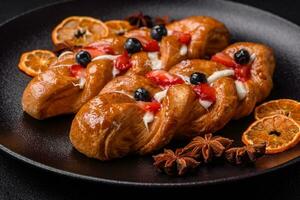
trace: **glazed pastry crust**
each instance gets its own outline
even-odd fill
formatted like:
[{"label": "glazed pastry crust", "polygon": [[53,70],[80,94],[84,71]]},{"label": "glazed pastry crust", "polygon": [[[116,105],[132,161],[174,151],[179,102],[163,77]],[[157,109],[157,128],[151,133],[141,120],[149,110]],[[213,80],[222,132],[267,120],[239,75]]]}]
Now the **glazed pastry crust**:
[{"label": "glazed pastry crust", "polygon": [[[138,104],[133,99],[133,94],[136,89],[142,87],[148,90],[151,96],[162,90],[143,76],[137,75],[130,76],[126,75],[115,78],[109,82],[103,89],[98,97],[96,97],[83,107],[76,116],[73,122],[70,134],[72,139],[75,137],[83,139],[78,135],[97,135],[97,141],[101,147],[88,145],[84,148],[93,148],[85,151],[81,143],[72,142],[76,149],[82,152],[86,151],[88,156],[94,157],[102,160],[106,160],[124,156],[131,153],[147,154],[159,149],[169,143],[171,139],[175,138],[190,137],[194,134],[201,134],[205,132],[221,128],[230,120],[234,113],[234,109],[237,104],[237,96],[235,90],[233,81],[229,78],[223,78],[215,82],[214,85],[219,96],[217,102],[210,111],[205,110],[199,103],[199,101],[191,85],[182,84],[171,86],[168,90],[165,97],[162,102],[161,109],[155,116],[154,121],[147,126],[143,123],[144,110],[142,114],[138,111],[122,110],[118,103],[118,111],[114,102],[107,104],[99,104],[95,106],[93,102],[99,102],[99,98],[103,98],[115,94],[126,96],[128,101],[133,101],[131,109]],[[126,144],[122,142],[122,146],[119,142],[120,146],[106,145],[111,143],[106,141],[111,138],[117,141],[115,130],[111,130],[107,131],[107,127],[103,126],[94,130],[90,128],[79,128],[79,124],[87,124],[91,122],[91,117],[82,117],[87,116],[91,113],[96,113],[101,112],[101,114],[96,114],[112,124],[121,123],[123,128],[118,129],[118,135],[126,135],[131,134],[135,136],[135,140],[126,140]],[[184,75],[188,75],[196,71],[201,70],[209,75],[216,71],[224,68],[224,66],[213,62],[202,60],[192,60],[187,64],[175,66],[171,71],[175,74],[179,75],[182,70]],[[125,121],[112,120],[111,113],[107,111],[104,112],[103,109],[113,111],[115,117],[122,116],[127,112],[126,116],[121,119]],[[105,148],[105,152],[118,152],[120,153],[105,154],[101,153],[101,148]],[[99,121],[93,116],[93,121]],[[207,119],[215,114],[214,118]],[[203,129],[200,133],[199,126]],[[123,126],[125,123],[127,127]],[[93,154],[87,152],[94,152]]]},{"label": "glazed pastry crust", "polygon": [[230,35],[228,30],[223,23],[220,22],[213,18],[205,16],[192,16],[172,23],[167,26],[168,31],[173,31],[171,32],[177,31],[181,32],[192,33],[192,37],[191,42],[188,47],[188,59],[198,58],[202,58],[205,56],[209,56],[214,54],[222,50],[227,47],[229,43]]},{"label": "glazed pastry crust", "polygon": [[[149,56],[149,52],[140,52],[130,55],[132,67],[126,71],[121,71],[115,78],[112,72],[115,68],[115,60],[95,60],[89,63],[86,69],[85,84],[83,88],[78,87],[80,79],[73,77],[70,73],[70,66],[75,64],[75,51],[67,54],[67,59],[58,58],[47,71],[33,78],[24,91],[22,101],[23,110],[38,120],[58,115],[78,112],[73,120],[70,132],[70,140],[76,149],[89,157],[101,160],[109,160],[122,157],[131,154],[148,154],[165,146],[173,139],[191,138],[195,136],[220,130],[233,118],[237,119],[250,114],[253,110],[257,102],[264,100],[269,94],[273,85],[272,80],[275,64],[275,60],[271,49],[261,44],[242,42],[228,46],[230,35],[224,24],[210,17],[200,16],[193,16],[185,19],[173,22],[167,25],[168,35],[163,37],[159,44],[160,50],[156,53],[161,62],[161,69],[167,71],[172,75],[179,76],[187,82],[170,86],[161,103],[161,109],[153,116],[153,121],[146,123],[144,119],[146,112],[138,101],[134,100],[134,92],[139,88],[144,88],[150,93],[151,97],[166,88],[156,85],[144,76],[155,68]],[[239,100],[234,76],[222,77],[214,81],[210,86],[216,90],[216,102],[208,108],[204,108],[199,102],[199,98],[194,91],[193,87],[188,81],[193,72],[202,72],[208,77],[215,72],[229,68],[217,63],[201,59],[221,51],[232,58],[239,49],[246,49],[250,54],[252,59],[251,68],[251,78],[243,83],[247,92],[245,99]],[[122,36],[107,37],[97,41],[94,45],[108,45],[113,48],[115,54],[120,55],[125,52],[124,45],[127,38],[132,37],[139,39],[143,43],[152,40],[149,28],[142,28],[127,32]],[[185,44],[180,43],[176,32],[191,34],[191,41],[187,46],[187,54],[180,51]]]},{"label": "glazed pastry crust", "polygon": [[[244,48],[251,49],[250,53],[257,55],[251,64],[251,78],[243,83],[247,92],[245,99],[239,99],[235,83],[236,80],[234,76],[219,77],[218,79],[211,83],[211,87],[215,88],[216,92],[216,102],[207,109],[201,106],[199,99],[193,89],[191,84],[186,83],[174,85],[169,87],[165,97],[163,98],[160,111],[156,113],[153,121],[147,125],[143,122],[145,111],[139,109],[138,102],[134,101],[133,94],[135,90],[142,87],[149,91],[150,95],[153,96],[158,92],[162,91],[162,88],[154,84],[142,75],[129,74],[115,78],[104,87],[100,94],[88,103],[88,106],[84,106],[76,116],[73,122],[70,134],[71,138],[81,138],[76,142],[72,142],[76,149],[89,156],[103,160],[108,160],[134,153],[142,154],[142,155],[151,153],[165,146],[173,139],[178,139],[189,138],[222,129],[231,119],[247,115],[252,112],[255,105],[259,99],[262,100],[270,91],[272,87],[272,76],[274,68],[274,57],[267,47],[259,44],[249,43],[238,43],[228,47],[225,51],[232,53]],[[193,60],[185,60],[172,67],[169,73],[180,77],[187,82],[192,73],[197,72],[203,73],[208,77],[215,72],[228,69],[227,67],[215,62],[205,60],[195,59]],[[109,129],[101,124],[101,128],[94,129],[88,128],[80,128],[79,123],[87,124],[95,119],[92,117],[84,117],[91,113],[95,113],[102,112],[96,115],[103,118],[97,121],[105,122],[112,126],[117,123],[121,128],[117,130],[113,129]],[[97,102],[99,98],[104,98],[113,94],[123,95],[121,99],[126,98],[126,103],[119,104],[115,104],[113,98],[109,104],[99,104],[90,108],[91,102]],[[83,149],[81,141],[83,136],[92,134],[97,136],[95,140],[91,136]],[[91,145],[92,141],[97,141],[96,145]],[[268,79],[263,77],[268,75]]]},{"label": "glazed pastry crust", "polygon": [[[22,100],[23,110],[36,119],[43,119],[59,115],[71,113],[76,113],[83,104],[99,93],[106,83],[113,79],[112,72],[114,63],[109,60],[99,60],[91,62],[87,68],[87,74],[85,82],[84,89],[79,89],[73,85],[79,84],[79,80],[71,76],[68,70],[72,64],[76,64],[74,57],[75,52],[79,50],[74,47],[74,51],[65,55],[67,58],[59,58],[51,65],[49,70],[32,79],[32,80],[25,89]],[[185,59],[195,57],[199,58],[211,53],[222,50],[224,45],[228,45],[229,35],[228,31],[224,25],[213,18],[205,17],[190,17],[183,20],[178,21],[168,25],[167,28],[172,32],[173,30],[184,32],[188,31],[192,36],[192,40],[188,48],[188,53],[183,56],[180,52],[182,45],[176,36],[172,35],[165,36],[160,43],[160,51],[156,52],[161,62],[161,69],[165,70],[169,70],[172,66]],[[125,53],[124,44],[127,38],[134,37],[138,39],[142,42],[153,40],[150,35],[150,29],[146,28],[141,28],[126,32],[124,36],[111,36],[92,43],[94,46],[109,45],[117,56]],[[125,74],[129,76],[140,75],[144,75],[153,69],[149,56],[149,52],[140,52],[131,55],[131,59],[132,67],[126,72],[120,72],[117,76]]]},{"label": "glazed pastry crust", "polygon": [[[202,107],[203,112],[199,111],[199,109],[195,108],[191,109],[194,110],[190,116],[186,124],[177,130],[176,136],[179,138],[188,138],[192,137],[206,133],[215,132],[223,128],[231,119],[235,113],[236,108],[238,104],[238,100],[235,86],[233,78],[228,77],[224,77],[219,79],[212,83],[212,87],[214,87],[216,91],[216,102],[207,111]],[[180,63],[174,66],[169,72],[180,76],[186,78],[190,77],[191,73],[198,72],[204,73],[207,77],[213,74],[214,72],[226,69],[227,68],[222,65],[214,62],[202,60],[188,60]],[[194,105],[198,106],[199,108],[200,104],[197,100]]]},{"label": "glazed pastry crust", "polygon": [[234,118],[237,119],[251,114],[256,104],[260,102],[266,98],[270,93],[273,87],[273,83],[272,79],[275,67],[275,60],[274,55],[272,49],[262,44],[247,42],[240,42],[229,46],[223,52],[227,54],[233,58],[234,54],[241,49],[246,49],[252,57],[253,60],[251,64],[251,78],[244,83],[246,87],[248,92],[245,100],[240,102],[235,115]]},{"label": "glazed pastry crust", "polygon": [[[139,152],[141,154],[149,153],[158,149],[162,147],[168,143],[172,139],[176,129],[184,122],[182,119],[187,118],[190,112],[189,109],[193,108],[192,104],[195,102],[196,96],[194,92],[190,86],[184,84],[182,85],[177,85],[170,87],[162,104],[162,109],[156,114],[154,122],[150,124],[148,128],[145,125],[144,127],[147,131],[144,137],[142,137],[137,140]],[[111,92],[115,92],[119,93],[124,94],[133,98],[133,94],[135,90],[142,87],[149,91],[150,95],[153,96],[158,92],[162,90],[156,86],[143,76],[137,75],[133,75],[131,76],[121,76],[116,78],[107,84],[103,89],[100,94],[104,95]],[[133,119],[127,118],[133,123],[138,120],[134,118]]]},{"label": "glazed pastry crust", "polygon": [[[83,106],[77,114],[72,123],[70,134],[70,139],[74,147],[79,151],[90,157],[102,160],[107,160],[124,156],[136,150],[135,149],[136,138],[139,138],[138,134],[145,134],[144,129],[144,125],[142,121],[143,111],[135,102],[135,101],[126,95],[118,93],[106,93],[108,94],[98,96],[93,99]],[[134,118],[135,123],[131,123]]]},{"label": "glazed pastry crust", "polygon": [[[229,44],[230,36],[228,29],[226,28],[224,24],[210,17],[200,16],[193,16],[177,21],[173,22],[167,25],[168,35],[162,38],[160,46],[160,58],[162,62],[162,70],[168,70],[174,65],[185,59],[201,58],[212,55],[224,49]],[[175,35],[172,34],[176,32],[190,33],[192,37],[190,43],[187,47],[188,51],[186,55],[181,55],[180,50],[183,44],[180,43]],[[146,28],[140,28],[142,29],[133,30],[126,33],[124,37],[133,37],[138,39],[141,41],[146,40],[144,39],[152,40],[150,33],[150,29]],[[139,73],[142,70],[138,70]]]},{"label": "glazed pastry crust", "polygon": [[167,94],[162,103],[162,108],[157,115],[153,123],[151,124],[149,133],[147,133],[151,136],[147,138],[146,143],[142,142],[143,144],[139,150],[139,154],[147,154],[159,149],[169,143],[174,136],[177,129],[185,123],[184,119],[188,118],[189,115],[192,111],[193,105],[196,99],[197,99],[196,95],[190,86],[183,84],[180,85],[175,85],[169,88]]},{"label": "glazed pastry crust", "polygon": [[112,61],[106,60],[98,60],[89,64],[86,69],[85,85],[83,89],[81,89],[77,86],[80,80],[71,76],[70,71],[68,66],[62,66],[56,67],[52,66],[52,68],[41,74],[33,78],[25,89],[23,94],[22,101],[23,110],[36,119],[43,119],[62,114],[76,113],[83,104],[93,97],[96,96],[103,87],[112,77],[111,71],[113,66]]},{"label": "glazed pastry crust", "polygon": [[73,107],[66,102],[74,101],[78,98],[80,90],[78,87],[74,87],[73,82],[77,81],[76,79],[68,76],[69,70],[64,67],[50,70],[35,77],[28,85],[25,89],[23,94],[22,101],[23,110],[33,117],[37,119],[42,119],[59,114],[71,113],[73,111]]}]

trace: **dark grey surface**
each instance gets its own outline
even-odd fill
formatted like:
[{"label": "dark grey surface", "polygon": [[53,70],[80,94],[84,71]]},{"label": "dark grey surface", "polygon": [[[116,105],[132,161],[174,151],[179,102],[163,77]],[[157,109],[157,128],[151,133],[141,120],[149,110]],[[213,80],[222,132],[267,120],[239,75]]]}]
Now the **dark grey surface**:
[{"label": "dark grey surface", "polygon": [[[74,181],[70,179],[50,174],[40,170],[34,169],[17,161],[8,158],[8,156],[0,154],[0,199],[74,199],[82,197],[86,195],[90,197],[98,193],[98,197],[103,190],[103,186],[95,184],[87,184],[84,182]],[[299,191],[297,191],[300,179],[299,164],[295,166],[268,175],[243,181],[239,183],[234,183],[222,186],[208,187],[201,189],[197,189],[198,192],[205,193],[210,193],[213,191],[223,191],[228,190],[225,194],[232,196],[233,192],[238,188],[250,195],[251,191],[257,198],[261,195],[266,195],[268,199],[280,198],[291,199],[299,199]],[[43,4],[45,2],[52,2],[50,1],[35,1],[30,5],[30,1],[22,2],[11,0],[9,2],[3,1],[4,3],[0,2],[0,21],[11,16],[19,13],[21,7],[25,9]],[[294,15],[289,15],[294,12],[290,9],[288,13],[279,13],[283,15],[287,14],[290,20],[297,19]],[[297,5],[293,4],[296,12]],[[120,191],[126,191],[129,189],[127,188]],[[111,189],[105,187],[106,191]],[[279,6],[277,10],[282,10]],[[273,8],[270,5],[268,9]],[[171,192],[176,192],[179,190],[175,190]]]}]

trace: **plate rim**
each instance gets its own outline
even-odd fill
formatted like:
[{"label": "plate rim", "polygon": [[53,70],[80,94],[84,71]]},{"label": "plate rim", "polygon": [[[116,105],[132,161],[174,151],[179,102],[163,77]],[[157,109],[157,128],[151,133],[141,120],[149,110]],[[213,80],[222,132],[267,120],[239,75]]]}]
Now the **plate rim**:
[{"label": "plate rim", "polygon": [[97,183],[102,183],[110,185],[128,186],[147,187],[162,187],[167,188],[186,187],[205,186],[209,185],[213,185],[242,180],[272,173],[273,172],[284,168],[290,166],[297,164],[300,160],[300,157],[297,157],[287,162],[271,168],[262,170],[258,172],[251,172],[244,175],[225,177],[212,180],[200,181],[187,182],[181,183],[162,183],[152,182],[154,183],[127,181],[121,181],[104,178],[90,176],[86,175],[82,175],[74,172],[71,172],[60,169],[46,165],[28,158],[17,153],[7,148],[0,144],[0,150],[11,156],[19,161],[21,161],[26,164],[33,167],[58,175],[78,180],[82,180]]},{"label": "plate rim", "polygon": [[[300,161],[300,156],[299,156],[277,166],[267,169],[262,170],[258,172],[251,172],[243,175],[233,176],[221,178],[210,180],[179,183],[169,182],[164,183],[152,182],[148,182],[122,181],[85,175],[80,174],[56,168],[39,162],[26,157],[20,154],[13,151],[1,144],[0,145],[0,150],[5,153],[11,157],[28,165],[54,174],[70,178],[92,182],[97,183],[102,183],[112,185],[132,186],[145,187],[164,187],[168,188],[179,187],[200,186],[213,185],[230,182],[242,180],[271,173],[278,170],[294,165]],[[295,29],[300,32],[300,26],[284,18],[265,10],[249,5],[238,2],[234,2],[225,0],[212,0],[219,3],[229,4],[240,7],[252,11],[259,12],[259,13],[280,21]],[[27,15],[30,15],[31,13],[40,11],[44,9],[75,1],[76,0],[65,0],[57,2],[49,3],[21,13],[10,18],[1,23],[0,24],[0,30],[7,25],[17,19]]]}]

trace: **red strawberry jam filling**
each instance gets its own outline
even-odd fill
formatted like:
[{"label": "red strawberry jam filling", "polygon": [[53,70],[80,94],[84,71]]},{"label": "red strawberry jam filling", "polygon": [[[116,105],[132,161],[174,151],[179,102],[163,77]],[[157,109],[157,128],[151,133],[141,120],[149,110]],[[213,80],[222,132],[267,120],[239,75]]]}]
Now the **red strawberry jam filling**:
[{"label": "red strawberry jam filling", "polygon": [[171,85],[180,84],[184,83],[184,82],[179,76],[173,75],[163,70],[155,70],[146,74],[146,78],[147,78],[153,82],[154,83],[160,86],[165,87],[170,87]]},{"label": "red strawberry jam filling", "polygon": [[132,64],[130,58],[130,57],[127,52],[124,52],[122,55],[118,56],[114,62],[114,67],[119,70],[122,71],[128,70],[131,66],[132,68]]},{"label": "red strawberry jam filling", "polygon": [[144,51],[149,52],[153,52],[158,51],[160,50],[159,43],[155,40],[149,40],[145,43],[142,43],[143,49]]},{"label": "red strawberry jam filling", "polygon": [[248,66],[239,66],[241,67],[237,67],[234,69],[236,78],[238,80],[244,82],[250,79],[251,77],[251,68]]},{"label": "red strawberry jam filling", "polygon": [[227,67],[234,68],[235,68],[237,64],[235,63],[234,59],[233,59],[228,55],[224,53],[218,53],[214,55],[211,58],[212,61],[219,63]]},{"label": "red strawberry jam filling", "polygon": [[251,77],[251,65],[249,64],[245,64],[243,65],[238,63],[232,58],[228,55],[224,53],[220,52],[222,53],[218,53],[213,56],[212,56],[211,60],[224,65],[225,66],[234,69],[235,73],[235,78],[240,81],[244,82],[250,79]]},{"label": "red strawberry jam filling", "polygon": [[115,55],[115,53],[113,49],[110,44],[108,44],[101,42],[95,42],[88,45],[88,46],[83,48],[82,50],[88,51],[90,54],[92,58],[94,58],[101,55],[107,55],[105,54]]},{"label": "red strawberry jam filling", "polygon": [[160,110],[161,106],[161,104],[160,103],[155,101],[149,102],[144,102],[140,101],[139,103],[138,101],[138,105],[146,112],[150,112],[154,113],[154,114]]},{"label": "red strawberry jam filling", "polygon": [[133,37],[139,40],[139,41],[142,45],[142,47],[143,51],[148,52],[155,52],[160,50],[160,47],[158,41],[155,40],[146,36],[140,35],[136,35]]},{"label": "red strawberry jam filling", "polygon": [[201,84],[193,86],[193,88],[194,90],[201,100],[209,101],[213,103],[216,101],[216,93],[215,88],[211,87],[212,86],[208,86],[210,85],[206,83],[201,83]]},{"label": "red strawberry jam filling", "polygon": [[191,41],[191,37],[192,37],[190,33],[187,33],[175,31],[173,34],[174,35],[178,38],[178,41],[182,44],[188,45]]},{"label": "red strawberry jam filling", "polygon": [[72,76],[78,78],[84,78],[85,76],[85,68],[78,64],[74,64],[76,65],[72,65],[70,68],[71,77]]}]

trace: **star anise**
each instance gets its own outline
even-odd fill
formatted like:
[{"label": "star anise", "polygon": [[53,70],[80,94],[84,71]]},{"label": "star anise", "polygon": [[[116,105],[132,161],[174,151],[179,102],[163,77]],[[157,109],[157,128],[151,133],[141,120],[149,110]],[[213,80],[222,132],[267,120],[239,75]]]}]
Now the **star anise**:
[{"label": "star anise", "polygon": [[181,176],[186,174],[186,173],[191,171],[197,167],[198,167],[200,163],[196,159],[196,155],[192,152],[183,152],[182,149],[177,149],[175,152],[171,150],[165,149],[163,153],[153,156],[154,160],[154,165],[159,171],[164,172],[169,175],[177,175]]},{"label": "star anise", "polygon": [[266,147],[266,143],[261,143],[263,144],[247,145],[248,146],[229,148],[231,149],[226,150],[225,155],[226,160],[231,163],[237,165],[247,164],[255,162],[258,158],[262,157],[265,153]]},{"label": "star anise", "polygon": [[145,27],[151,28],[153,25],[152,18],[150,16],[146,15],[145,16],[142,12],[138,12],[138,13],[131,15],[125,18],[125,20],[129,21],[130,24],[137,27],[142,27],[147,26]]},{"label": "star anise", "polygon": [[196,155],[206,163],[208,163],[212,161],[214,157],[221,157],[226,150],[230,147],[233,142],[234,141],[227,138],[219,136],[212,136],[212,134],[205,134],[204,137],[198,136],[193,139],[188,145],[184,147],[183,151],[186,152],[192,152]]},{"label": "star anise", "polygon": [[170,17],[166,15],[167,16],[158,17],[160,16],[155,17],[154,23],[157,25],[161,25],[159,24],[165,25],[171,22]]}]

